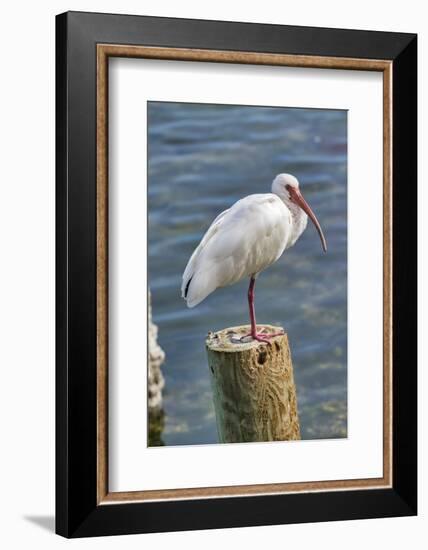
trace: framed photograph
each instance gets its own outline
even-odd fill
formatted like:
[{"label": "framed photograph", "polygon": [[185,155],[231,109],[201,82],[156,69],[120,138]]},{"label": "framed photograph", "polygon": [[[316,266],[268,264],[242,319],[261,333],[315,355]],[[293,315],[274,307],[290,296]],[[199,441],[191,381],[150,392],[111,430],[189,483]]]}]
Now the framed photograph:
[{"label": "framed photograph", "polygon": [[57,225],[56,516],[57,534],[74,537],[415,515],[417,510],[416,325],[416,142],[417,36],[410,34],[70,12],[56,16]]}]

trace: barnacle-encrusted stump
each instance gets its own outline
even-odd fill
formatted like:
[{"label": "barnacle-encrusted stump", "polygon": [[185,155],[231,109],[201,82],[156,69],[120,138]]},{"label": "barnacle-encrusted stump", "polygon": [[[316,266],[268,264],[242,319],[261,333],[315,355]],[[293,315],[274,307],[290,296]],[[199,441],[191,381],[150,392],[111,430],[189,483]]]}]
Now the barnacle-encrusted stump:
[{"label": "barnacle-encrusted stump", "polygon": [[[220,443],[279,441],[300,439],[300,431],[297,407],[296,390],[293,377],[293,370],[287,334],[273,337],[269,345],[249,338],[241,338],[250,331],[249,325],[224,329],[215,333],[209,333],[206,343],[218,434]],[[278,332],[279,328],[263,324],[263,332],[267,334]]]},{"label": "barnacle-encrusted stump", "polygon": [[152,321],[151,300],[151,295],[149,291],[149,312],[148,347],[148,360],[148,406],[150,411],[154,411],[158,413],[162,408],[162,390],[165,383],[163,375],[162,376],[161,366],[165,359],[165,354],[157,342],[158,328]]}]

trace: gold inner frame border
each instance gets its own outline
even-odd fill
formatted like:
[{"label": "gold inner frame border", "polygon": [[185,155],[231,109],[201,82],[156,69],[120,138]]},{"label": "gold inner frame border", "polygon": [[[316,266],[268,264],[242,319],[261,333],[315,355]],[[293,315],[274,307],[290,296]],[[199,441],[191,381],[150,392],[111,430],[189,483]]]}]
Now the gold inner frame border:
[{"label": "gold inner frame border", "polygon": [[[388,488],[392,486],[392,426],[393,414],[392,391],[392,162],[392,62],[384,60],[262,53],[254,52],[121,45],[117,44],[97,44],[97,95],[96,100],[97,134],[97,173],[96,177],[97,209],[97,241],[96,245],[97,263],[97,489],[97,505],[105,505],[114,503],[232,497],[305,492]],[[383,73],[383,476],[378,478],[263,484],[232,486],[152,490],[139,490],[124,492],[109,492],[108,483],[108,61],[110,57],[119,57],[208,62],[351,70],[376,71]]]}]

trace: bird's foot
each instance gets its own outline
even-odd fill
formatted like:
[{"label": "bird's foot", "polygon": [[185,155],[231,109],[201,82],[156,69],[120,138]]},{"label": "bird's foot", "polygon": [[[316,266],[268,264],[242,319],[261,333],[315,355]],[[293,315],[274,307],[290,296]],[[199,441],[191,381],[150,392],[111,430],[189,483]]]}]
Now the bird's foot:
[{"label": "bird's foot", "polygon": [[251,337],[254,340],[264,343],[271,344],[271,339],[277,336],[285,335],[284,331],[278,331],[280,332],[270,333],[257,332],[253,333],[251,332],[241,337],[240,340],[242,341],[243,339]]}]

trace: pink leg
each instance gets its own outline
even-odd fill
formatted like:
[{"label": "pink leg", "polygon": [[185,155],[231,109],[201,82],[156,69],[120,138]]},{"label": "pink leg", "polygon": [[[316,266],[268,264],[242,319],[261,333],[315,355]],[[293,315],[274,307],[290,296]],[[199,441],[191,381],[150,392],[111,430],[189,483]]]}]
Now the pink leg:
[{"label": "pink leg", "polygon": [[250,279],[250,282],[248,290],[248,298],[249,310],[251,326],[251,330],[250,334],[243,337],[250,336],[254,339],[261,342],[270,343],[270,339],[276,336],[282,335],[285,333],[281,332],[270,334],[266,334],[258,333],[257,330],[255,311],[254,298],[255,294],[254,290],[255,284],[255,278],[253,275]]}]

